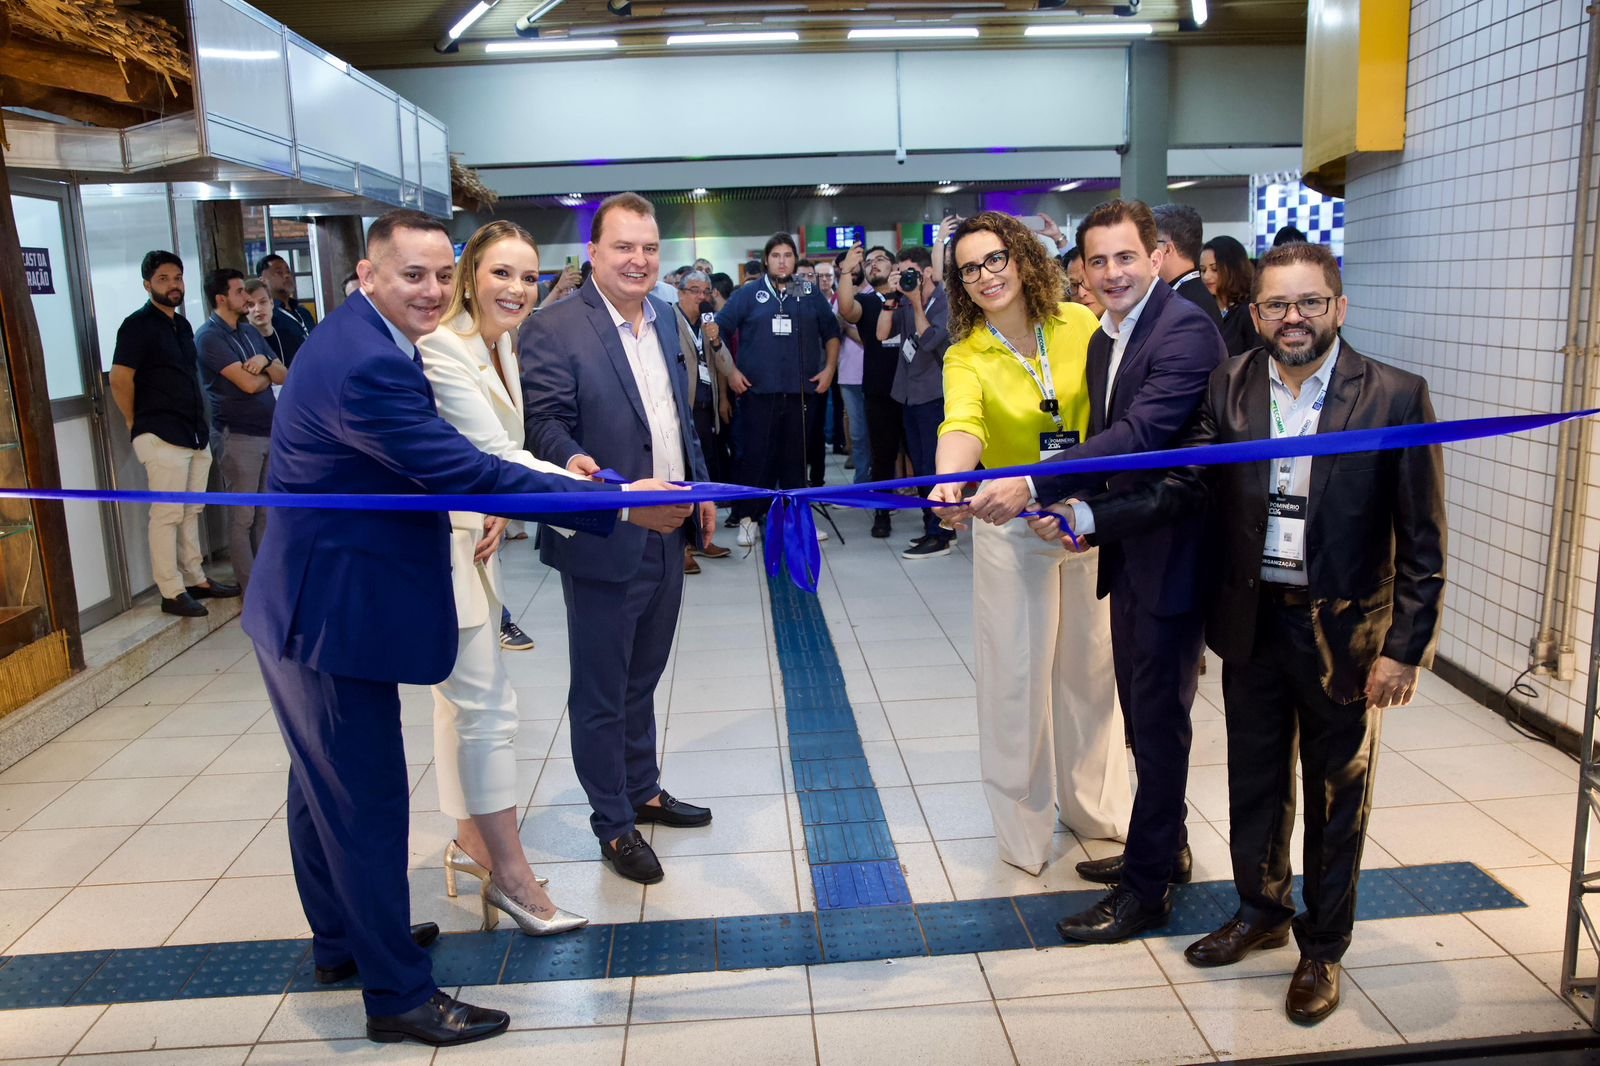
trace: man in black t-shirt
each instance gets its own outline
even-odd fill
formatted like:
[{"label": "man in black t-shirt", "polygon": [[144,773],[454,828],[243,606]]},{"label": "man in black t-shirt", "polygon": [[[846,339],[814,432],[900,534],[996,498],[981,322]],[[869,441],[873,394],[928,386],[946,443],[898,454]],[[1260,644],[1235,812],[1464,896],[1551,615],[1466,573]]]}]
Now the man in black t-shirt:
[{"label": "man in black t-shirt", "polygon": [[[877,339],[877,320],[885,305],[883,298],[892,291],[891,276],[894,258],[882,245],[866,249],[857,244],[846,255],[839,265],[837,285],[839,318],[857,327],[863,350],[862,386],[871,451],[871,476],[874,481],[893,479],[903,440],[903,417],[901,405],[892,398],[891,392],[899,359],[897,348],[889,348]],[[876,538],[886,538],[892,533],[889,510],[875,511],[871,535]],[[859,288],[858,274],[862,275],[866,286]]]},{"label": "man in black t-shirt", "polygon": [[[130,428],[133,450],[147,471],[148,487],[154,491],[204,492],[212,461],[205,403],[202,395],[193,330],[185,318],[175,313],[184,301],[183,262],[170,251],[147,252],[140,269],[150,301],[123,322],[118,332],[110,375],[111,394]],[[200,505],[152,504],[149,508],[148,538],[154,579],[161,594],[163,612],[183,616],[202,616],[208,613],[199,598],[239,596],[240,588],[208,580],[203,570],[199,538]]]}]

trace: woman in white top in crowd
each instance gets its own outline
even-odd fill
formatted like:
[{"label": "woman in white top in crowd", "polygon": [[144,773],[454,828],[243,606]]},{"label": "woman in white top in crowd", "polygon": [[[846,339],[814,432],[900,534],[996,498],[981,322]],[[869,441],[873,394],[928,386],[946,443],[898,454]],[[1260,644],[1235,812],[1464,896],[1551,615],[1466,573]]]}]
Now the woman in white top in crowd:
[{"label": "woman in white top in crowd", "polygon": [[[458,656],[451,677],[435,687],[435,763],[441,810],[458,820],[458,831],[445,853],[446,891],[454,897],[459,872],[479,877],[485,929],[494,927],[502,910],[528,935],[554,934],[583,926],[587,919],[556,907],[528,863],[519,835],[515,738],[519,718],[516,697],[500,654],[501,588],[497,553],[506,520],[477,513],[451,512],[452,575],[459,632]],[[451,301],[437,330],[419,342],[425,372],[434,392],[439,413],[482,451],[541,471],[566,474],[560,468],[533,457],[524,447],[523,407],[515,337],[537,302],[538,250],[533,237],[514,223],[499,220],[480,229],[467,241],[455,274]]]}]

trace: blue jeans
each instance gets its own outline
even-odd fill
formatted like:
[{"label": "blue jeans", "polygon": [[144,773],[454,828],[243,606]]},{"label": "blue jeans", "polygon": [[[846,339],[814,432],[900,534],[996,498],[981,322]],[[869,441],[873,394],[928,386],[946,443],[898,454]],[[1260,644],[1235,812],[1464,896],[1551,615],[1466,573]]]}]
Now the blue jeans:
[{"label": "blue jeans", "polygon": [[[941,398],[927,403],[903,405],[903,422],[905,430],[905,445],[914,473],[919,476],[936,474],[935,456],[937,445],[938,429],[944,418],[944,404]],[[934,512],[930,509],[923,512],[925,535],[943,540],[954,539],[955,533],[943,528]],[[920,496],[927,498],[931,489],[924,487],[918,490]]]},{"label": "blue jeans", "polygon": [[854,482],[858,484],[871,480],[871,453],[867,422],[866,405],[862,385],[840,385],[848,420],[851,454],[855,464]]}]

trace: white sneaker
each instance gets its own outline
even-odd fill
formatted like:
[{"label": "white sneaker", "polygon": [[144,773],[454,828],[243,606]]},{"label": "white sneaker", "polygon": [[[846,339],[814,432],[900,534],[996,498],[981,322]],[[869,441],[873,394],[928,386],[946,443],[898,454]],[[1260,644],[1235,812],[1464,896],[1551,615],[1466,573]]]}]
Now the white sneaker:
[{"label": "white sneaker", "polygon": [[829,533],[820,526],[816,528],[817,538],[818,542],[825,542],[829,540]]},{"label": "white sneaker", "polygon": [[740,520],[736,539],[736,543],[741,547],[750,547],[754,545],[756,538],[756,526],[753,519],[747,517]]}]

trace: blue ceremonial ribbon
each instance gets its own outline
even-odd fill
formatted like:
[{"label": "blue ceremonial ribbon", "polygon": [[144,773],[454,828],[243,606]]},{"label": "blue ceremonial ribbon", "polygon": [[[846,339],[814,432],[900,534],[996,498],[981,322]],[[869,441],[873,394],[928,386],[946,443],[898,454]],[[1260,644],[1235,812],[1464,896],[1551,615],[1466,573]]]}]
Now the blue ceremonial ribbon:
[{"label": "blue ceremonial ribbon", "polygon": [[[775,490],[712,482],[685,483],[684,490],[627,492],[621,491],[484,494],[350,494],[158,492],[146,490],[0,489],[0,499],[386,511],[469,511],[497,514],[537,513],[547,515],[704,502],[769,499],[773,502],[767,517],[767,571],[775,577],[784,566],[793,582],[804,591],[815,592],[822,565],[810,504],[820,503],[867,509],[924,509],[942,505],[891,490],[1026,476],[1075,476],[1228,464],[1430,446],[1539,430],[1570,420],[1591,417],[1600,409],[1572,412],[1468,419],[1209,445],[1081,459],[1070,458],[1008,467],[922,476],[844,486]],[[600,472],[605,482],[625,481],[612,470]],[[1025,512],[1025,516],[1038,516],[1055,512]]]}]

